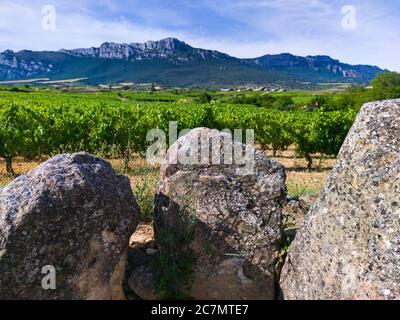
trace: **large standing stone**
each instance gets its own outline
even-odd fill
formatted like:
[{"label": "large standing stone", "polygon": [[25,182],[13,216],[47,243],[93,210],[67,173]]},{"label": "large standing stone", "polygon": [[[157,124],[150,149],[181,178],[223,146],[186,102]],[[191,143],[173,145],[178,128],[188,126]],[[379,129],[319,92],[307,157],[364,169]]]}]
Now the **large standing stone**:
[{"label": "large standing stone", "polygon": [[301,230],[290,248],[281,280],[281,285],[285,299],[400,299],[400,100],[371,103],[364,105],[341,150],[337,164],[318,201],[306,218]]},{"label": "large standing stone", "polygon": [[[137,224],[139,216],[139,209],[133,196],[128,178],[116,174],[110,164],[88,154],[58,155],[25,175],[18,178],[0,192],[0,299],[123,299],[122,282],[129,239]],[[48,275],[41,272],[44,266],[54,266],[56,273],[56,290],[46,290],[42,289],[42,279]],[[43,283],[52,284],[47,277]],[[49,272],[50,268],[43,271]]]},{"label": "large standing stone", "polygon": [[[172,234],[182,234],[190,227],[190,223],[194,220],[194,234],[187,246],[191,246],[197,260],[194,273],[194,280],[191,290],[191,296],[197,299],[273,299],[275,295],[275,272],[276,254],[279,248],[282,232],[281,208],[286,199],[285,174],[283,166],[250,148],[246,162],[254,160],[254,171],[245,172],[237,169],[243,166],[238,161],[231,165],[229,161],[212,162],[212,158],[220,152],[224,159],[228,159],[229,147],[235,146],[242,149],[242,144],[233,144],[230,134],[204,128],[199,128],[192,131],[177,141],[169,150],[167,156],[169,162],[162,166],[160,181],[157,188],[155,224],[156,241],[162,252],[165,244],[160,236],[165,230],[171,230]],[[197,164],[184,164],[179,160],[181,156],[193,154],[204,162]],[[189,239],[177,236],[180,241]],[[207,141],[213,147],[208,148]]]}]

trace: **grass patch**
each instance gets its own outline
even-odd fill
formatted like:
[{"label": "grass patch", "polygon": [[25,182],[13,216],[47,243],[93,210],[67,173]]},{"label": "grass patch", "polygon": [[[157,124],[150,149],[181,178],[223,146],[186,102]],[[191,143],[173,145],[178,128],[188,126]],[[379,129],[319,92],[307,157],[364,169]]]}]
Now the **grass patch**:
[{"label": "grass patch", "polygon": [[[195,266],[197,259],[191,244],[194,238],[194,228],[196,221],[196,211],[192,207],[184,205],[180,206],[169,199],[165,197],[165,199],[159,200],[165,210],[161,209],[157,213],[157,217],[155,222],[156,237],[160,252],[157,260],[152,260],[152,264],[150,267],[156,276],[156,294],[160,300],[191,300],[192,298],[190,294]],[[169,221],[172,216],[176,218],[171,225]]]},{"label": "grass patch", "polygon": [[130,179],[133,192],[138,203],[141,209],[141,217],[144,222],[150,223],[153,221],[154,211],[154,197],[159,176],[160,167],[156,166],[150,166],[143,157],[136,156],[129,162],[129,170],[124,173],[126,165],[124,159],[112,159],[110,162],[118,173],[127,175]]},{"label": "grass patch", "polygon": [[303,196],[310,195],[318,194],[321,190],[322,186],[306,186],[308,185],[293,183],[295,184],[287,183],[288,196],[293,197],[299,198]]}]

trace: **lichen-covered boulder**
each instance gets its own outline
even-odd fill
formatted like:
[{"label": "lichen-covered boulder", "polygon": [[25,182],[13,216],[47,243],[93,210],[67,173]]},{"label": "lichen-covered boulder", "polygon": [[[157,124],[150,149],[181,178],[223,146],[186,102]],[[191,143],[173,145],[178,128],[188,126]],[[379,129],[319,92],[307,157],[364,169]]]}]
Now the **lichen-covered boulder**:
[{"label": "lichen-covered boulder", "polygon": [[308,212],[310,207],[303,199],[295,197],[288,197],[287,201],[282,211],[283,218],[285,226],[290,229],[297,230],[300,228],[303,222],[304,218]]},{"label": "lichen-covered boulder", "polygon": [[[236,152],[244,148],[243,144],[234,142],[230,134],[204,128],[197,128],[182,137],[169,149],[167,156],[168,162],[161,167],[161,175],[156,194],[155,223],[156,242],[162,255],[169,248],[170,235],[175,237],[174,247],[180,254],[180,258],[184,260],[185,245],[190,247],[194,256],[195,265],[190,295],[197,299],[275,299],[275,264],[282,233],[281,210],[286,198],[285,173],[283,166],[248,147],[248,152],[245,161],[234,161],[230,164],[228,154],[237,147]],[[182,163],[181,159],[194,154],[193,159],[199,159],[198,163]],[[248,171],[242,169],[252,162],[254,167]],[[220,162],[212,161],[217,154],[221,155]],[[182,268],[186,272],[191,269],[186,264]]]},{"label": "lichen-covered boulder", "polygon": [[364,105],[340,152],[338,162],[319,199],[311,211],[306,217],[303,225],[289,251],[281,280],[284,299],[400,299],[400,100],[371,103]]},{"label": "lichen-covered boulder", "polygon": [[133,270],[127,281],[127,283],[130,288],[140,299],[145,300],[157,300],[157,297],[155,293],[155,276],[147,266],[143,265]]},{"label": "lichen-covered boulder", "polygon": [[130,237],[137,226],[139,215],[139,208],[133,196],[128,178],[116,174],[110,164],[88,154],[59,155],[49,160],[27,174],[18,178],[0,192],[0,299],[123,299],[122,282],[125,269],[126,253]]}]

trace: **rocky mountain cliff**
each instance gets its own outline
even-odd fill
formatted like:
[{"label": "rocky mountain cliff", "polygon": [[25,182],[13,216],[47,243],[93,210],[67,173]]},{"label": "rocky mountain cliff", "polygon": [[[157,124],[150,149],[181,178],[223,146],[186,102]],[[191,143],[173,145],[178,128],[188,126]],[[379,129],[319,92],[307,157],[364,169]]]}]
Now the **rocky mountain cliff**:
[{"label": "rocky mountain cliff", "polygon": [[305,57],[297,56],[287,53],[274,55],[267,55],[253,59],[247,59],[242,61],[251,64],[255,64],[265,68],[268,68],[280,70],[295,70],[293,69],[306,70],[318,73],[324,72],[333,74],[344,79],[353,79],[367,82],[376,76],[377,73],[383,71],[378,67],[366,65],[353,65],[342,63],[338,60],[332,58],[328,56],[307,56]]},{"label": "rocky mountain cliff", "polygon": [[166,59],[171,61],[172,63],[181,64],[185,62],[191,62],[199,60],[216,59],[228,60],[232,58],[225,54],[215,51],[194,48],[184,42],[174,38],[167,38],[159,41],[150,41],[143,43],[120,44],[116,43],[104,43],[98,48],[93,47],[88,49],[59,50],[62,52],[79,57],[87,57],[109,59],[113,59],[133,61],[137,61],[159,59]]},{"label": "rocky mountain cliff", "polygon": [[284,84],[308,81],[312,83],[329,82],[367,83],[383,70],[377,67],[365,65],[358,65],[352,66],[326,56],[315,56],[299,57],[287,53],[276,55],[267,55],[252,59],[239,59],[217,51],[195,48],[175,38],[168,38],[158,41],[150,41],[143,43],[120,44],[116,43],[105,43],[98,47],[67,50],[63,49],[57,52],[35,52],[26,50],[18,52],[8,50],[0,54],[0,80],[5,81],[45,77],[55,80],[86,77],[88,83],[93,84],[127,81],[140,82],[155,82],[173,86],[212,87],[250,83],[263,83],[268,82]]},{"label": "rocky mountain cliff", "polygon": [[34,76],[38,74],[48,74],[52,73],[53,69],[53,65],[50,63],[43,63],[42,61],[34,59],[20,59],[17,54],[10,50],[6,50],[6,51],[0,54],[0,79],[7,80],[12,80],[29,78]]}]

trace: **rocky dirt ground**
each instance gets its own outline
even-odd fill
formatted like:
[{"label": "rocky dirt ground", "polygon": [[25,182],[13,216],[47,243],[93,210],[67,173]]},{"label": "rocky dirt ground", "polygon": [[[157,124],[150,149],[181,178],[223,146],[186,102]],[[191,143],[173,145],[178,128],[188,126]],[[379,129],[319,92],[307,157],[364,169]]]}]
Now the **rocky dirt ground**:
[{"label": "rocky dirt ground", "polygon": [[[313,157],[313,171],[307,172],[307,163],[305,159],[296,157],[295,151],[291,147],[288,151],[280,152],[274,157],[271,151],[267,151],[266,154],[286,167],[287,185],[289,196],[295,199],[301,199],[307,207],[310,207],[316,199],[330,173],[337,159],[327,158],[322,159],[318,156]],[[154,192],[159,176],[159,167],[155,166],[151,166],[146,163],[146,159],[140,157],[136,157],[130,161],[128,173],[124,173],[130,177],[132,188],[139,203],[142,209],[143,222],[150,223],[152,219],[153,210]],[[14,162],[13,166],[17,175],[25,174],[47,159],[30,161],[18,158]],[[0,189],[13,180],[13,177],[7,176],[5,169],[5,165],[4,160],[0,159]],[[107,159],[119,173],[123,173],[124,169],[124,159]],[[294,211],[290,208],[289,212]]]},{"label": "rocky dirt ground", "polygon": [[[287,184],[289,195],[294,196],[301,196],[319,193],[336,161],[336,159],[329,158],[325,158],[321,161],[319,156],[314,157],[313,169],[311,173],[307,171],[307,163],[305,159],[296,157],[292,148],[287,151],[280,152],[274,157],[271,152],[267,151],[266,154],[280,163],[285,166],[287,175]],[[157,181],[159,173],[159,168],[155,166],[149,166],[146,162],[144,158],[136,157],[130,163],[130,169],[126,174],[131,178],[133,190],[140,188],[145,189],[153,189]],[[14,162],[13,166],[17,175],[25,174],[47,159],[30,161],[18,158]],[[5,171],[5,164],[3,159],[0,159],[0,187],[3,187],[14,179],[8,176]],[[124,166],[124,159],[108,159],[116,170],[122,173]]]},{"label": "rocky dirt ground", "polygon": [[[266,154],[286,167],[287,185],[289,197],[288,206],[284,209],[284,214],[286,218],[286,224],[288,228],[298,228],[302,220],[302,212],[307,211],[317,198],[337,159],[327,158],[322,159],[318,156],[313,157],[313,171],[307,172],[307,163],[305,159],[296,157],[295,151],[291,147],[288,151],[280,152],[274,157],[271,151],[267,151]],[[137,231],[138,242],[147,243],[152,236],[152,231],[150,224],[152,220],[153,210],[154,192],[159,176],[159,167],[147,165],[145,158],[136,157],[130,161],[128,173],[124,173],[130,177],[132,188],[139,203],[142,209],[143,224]],[[14,162],[13,166],[17,175],[25,174],[47,159],[30,161],[18,158]],[[4,160],[0,159],[0,189],[9,183],[14,179],[6,174]],[[124,169],[124,159],[107,159],[117,171],[123,173]]]},{"label": "rocky dirt ground", "polygon": [[[311,206],[317,198],[337,159],[327,158],[322,159],[318,156],[313,157],[313,171],[307,172],[307,163],[305,159],[296,157],[294,150],[291,147],[288,151],[280,152],[274,157],[271,151],[266,152],[267,155],[285,166],[287,177],[287,186],[289,196],[295,199],[301,199],[307,207]],[[154,192],[159,176],[159,167],[155,166],[151,166],[146,163],[146,159],[140,157],[136,157],[130,161],[128,173],[124,173],[130,177],[132,188],[139,203],[142,209],[142,215],[145,223],[151,223],[153,211]],[[46,159],[30,161],[18,158],[14,162],[13,166],[17,175],[24,174],[37,166]],[[8,176],[5,171],[5,165],[4,160],[0,159],[0,188],[4,187],[14,179]],[[124,169],[124,159],[107,159],[119,173],[123,173]],[[289,209],[290,212],[295,209]]]}]

